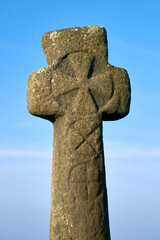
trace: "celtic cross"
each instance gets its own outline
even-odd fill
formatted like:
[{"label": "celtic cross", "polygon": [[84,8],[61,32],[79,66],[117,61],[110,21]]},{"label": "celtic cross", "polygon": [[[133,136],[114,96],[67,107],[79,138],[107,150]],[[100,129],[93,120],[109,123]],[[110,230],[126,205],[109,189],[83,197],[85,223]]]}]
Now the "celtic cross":
[{"label": "celtic cross", "polygon": [[46,58],[48,63],[48,67],[36,71],[31,74],[28,81],[27,103],[28,109],[31,114],[51,121],[54,125],[53,159],[51,201],[50,234],[50,240],[109,240],[110,238],[107,197],[102,134],[102,121],[117,120],[127,115],[129,111],[130,99],[130,87],[129,78],[127,72],[123,69],[112,66],[108,62],[108,54],[106,32],[103,27],[93,26],[92,27],[74,28],[48,32],[42,37],[42,44]]}]

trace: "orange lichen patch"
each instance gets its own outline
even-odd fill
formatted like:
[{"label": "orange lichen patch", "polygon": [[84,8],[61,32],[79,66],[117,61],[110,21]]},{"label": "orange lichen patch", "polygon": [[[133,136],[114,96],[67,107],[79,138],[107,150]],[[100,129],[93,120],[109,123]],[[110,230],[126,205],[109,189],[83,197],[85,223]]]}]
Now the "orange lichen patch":
[{"label": "orange lichen patch", "polygon": [[53,175],[52,180],[53,178],[53,185],[57,184],[56,183],[56,175]]}]

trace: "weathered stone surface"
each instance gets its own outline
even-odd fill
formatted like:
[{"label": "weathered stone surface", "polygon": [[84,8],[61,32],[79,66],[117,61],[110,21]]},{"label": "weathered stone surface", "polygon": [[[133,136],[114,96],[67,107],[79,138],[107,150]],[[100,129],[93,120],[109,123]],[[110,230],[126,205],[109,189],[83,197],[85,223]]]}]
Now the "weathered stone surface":
[{"label": "weathered stone surface", "polygon": [[110,238],[106,184],[102,135],[102,120],[116,120],[126,116],[129,112],[130,98],[130,86],[128,74],[124,69],[115,67],[108,63],[108,54],[106,32],[103,27],[93,26],[91,27],[65,29],[46,33],[42,39],[42,44],[47,61],[49,66],[36,71],[31,74],[28,80],[27,105],[30,113],[37,116],[50,120],[54,125],[53,161],[52,178],[51,208],[50,229],[50,240],[109,240]]}]

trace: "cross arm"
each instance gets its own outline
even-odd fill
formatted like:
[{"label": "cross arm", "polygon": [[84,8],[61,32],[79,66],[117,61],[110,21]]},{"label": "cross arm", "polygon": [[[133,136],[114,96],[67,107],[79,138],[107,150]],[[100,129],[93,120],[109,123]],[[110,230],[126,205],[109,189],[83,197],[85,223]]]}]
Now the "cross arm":
[{"label": "cross arm", "polygon": [[72,97],[73,99],[75,91],[78,91],[78,85],[71,76],[57,70],[56,71],[54,66],[48,66],[48,67],[41,69],[40,69],[36,71],[31,74],[28,80],[27,97],[27,107],[29,112],[33,115],[47,119],[53,122],[54,122],[55,118],[59,116],[64,114],[66,110],[70,105],[70,98]]},{"label": "cross arm", "polygon": [[52,92],[52,71],[51,67],[48,67],[37,70],[30,75],[28,80],[27,95],[27,107],[29,112],[33,115],[37,116],[51,120],[57,113],[60,109],[59,103],[58,102],[56,98]]},{"label": "cross arm", "polygon": [[112,67],[114,66],[109,65],[110,76],[112,80],[113,88],[113,94],[109,101],[103,106],[102,110],[102,114],[103,120],[117,120],[126,116],[129,112],[130,101],[131,95],[130,82],[128,74],[126,70],[122,68]]}]

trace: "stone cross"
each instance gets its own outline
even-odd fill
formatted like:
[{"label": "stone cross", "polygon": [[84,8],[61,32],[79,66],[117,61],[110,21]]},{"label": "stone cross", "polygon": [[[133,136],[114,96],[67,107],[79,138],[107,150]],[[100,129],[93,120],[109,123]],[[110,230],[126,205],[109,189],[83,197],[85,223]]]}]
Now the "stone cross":
[{"label": "stone cross", "polygon": [[50,240],[110,240],[107,195],[105,173],[102,132],[102,121],[117,120],[127,115],[129,111],[130,99],[130,86],[128,74],[124,69],[115,67],[108,63],[108,54],[106,32],[103,27],[91,26],[92,27],[75,28],[53,31],[44,34],[42,41],[42,46],[49,66],[36,71],[31,74],[28,80],[28,84],[27,103],[28,109],[31,114],[51,121],[54,125],[53,158],[51,201],[50,232]]}]

